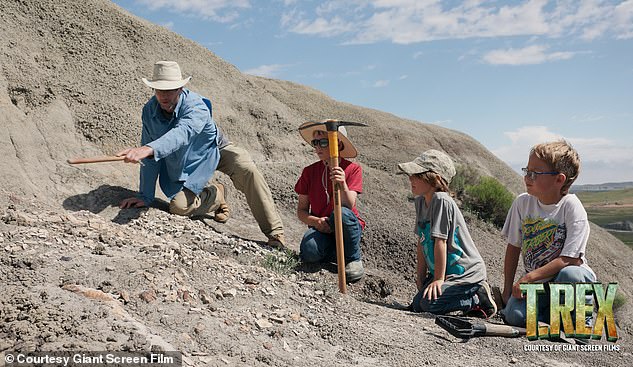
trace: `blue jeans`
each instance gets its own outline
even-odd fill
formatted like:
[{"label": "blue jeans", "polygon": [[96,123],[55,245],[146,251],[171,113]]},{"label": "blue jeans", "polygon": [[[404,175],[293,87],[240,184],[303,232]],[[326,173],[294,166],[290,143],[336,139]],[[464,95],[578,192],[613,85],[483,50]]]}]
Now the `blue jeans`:
[{"label": "blue jeans", "polygon": [[423,297],[423,292],[433,280],[433,276],[429,274],[422,284],[422,290],[417,293],[413,300],[412,305],[413,311],[418,312],[428,312],[440,315],[455,311],[461,311],[468,312],[475,304],[474,297],[481,286],[480,284],[448,285],[445,282],[442,286],[442,293],[437,299],[429,301],[427,298]]},{"label": "blue jeans", "polygon": [[[313,228],[309,228],[304,235],[300,245],[300,256],[302,261],[310,263],[327,262],[336,262],[336,241],[334,233],[323,233]],[[358,219],[352,210],[342,206],[342,221],[345,261],[347,263],[361,259],[360,241],[362,232],[362,228]],[[328,217],[328,222],[331,228],[334,229],[334,212]]]},{"label": "blue jeans", "polygon": [[[522,327],[526,327],[526,298],[520,299],[511,296],[511,297],[502,312],[504,318],[507,324],[514,326]],[[596,282],[596,279],[590,271],[580,266],[569,265],[561,270],[551,283],[587,283]],[[545,288],[546,292],[538,294],[537,303],[538,320],[549,324],[550,312],[550,305],[549,288],[546,284]],[[593,296],[587,296],[587,304],[593,304]],[[575,313],[572,313],[572,317],[575,323]],[[588,301],[591,297],[591,302]]]}]

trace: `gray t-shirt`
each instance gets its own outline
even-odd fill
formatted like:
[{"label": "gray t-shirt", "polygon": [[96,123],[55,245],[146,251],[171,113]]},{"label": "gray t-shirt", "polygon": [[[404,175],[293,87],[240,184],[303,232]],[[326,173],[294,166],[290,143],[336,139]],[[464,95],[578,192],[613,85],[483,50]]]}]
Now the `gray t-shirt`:
[{"label": "gray t-shirt", "polygon": [[427,207],[424,196],[417,197],[415,201],[416,211],[416,226],[415,233],[420,237],[423,253],[430,273],[434,274],[434,238],[446,239],[447,244],[447,256],[445,276],[445,282],[451,285],[476,284],[485,280],[487,276],[484,262],[469,233],[462,214],[453,199],[446,192],[436,192]]}]

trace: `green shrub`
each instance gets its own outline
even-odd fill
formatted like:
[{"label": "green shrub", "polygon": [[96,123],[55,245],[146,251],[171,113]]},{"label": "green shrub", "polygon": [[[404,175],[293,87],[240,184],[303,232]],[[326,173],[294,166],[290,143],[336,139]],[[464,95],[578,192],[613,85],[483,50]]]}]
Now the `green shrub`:
[{"label": "green shrub", "polygon": [[466,209],[474,212],[482,219],[491,222],[498,227],[502,227],[505,221],[508,212],[514,199],[513,194],[508,191],[499,181],[492,177],[482,177],[477,184],[465,186],[463,202]]},{"label": "green shrub", "polygon": [[293,251],[288,249],[282,250],[274,250],[266,254],[262,262],[263,267],[276,272],[283,275],[289,274],[295,271],[300,262],[298,257]]},{"label": "green shrub", "polygon": [[454,192],[456,197],[461,201],[463,201],[465,193],[466,188],[469,186],[479,184],[480,176],[478,172],[473,166],[469,165],[465,165],[457,164],[456,167],[456,173],[451,182],[449,187],[452,192]]}]

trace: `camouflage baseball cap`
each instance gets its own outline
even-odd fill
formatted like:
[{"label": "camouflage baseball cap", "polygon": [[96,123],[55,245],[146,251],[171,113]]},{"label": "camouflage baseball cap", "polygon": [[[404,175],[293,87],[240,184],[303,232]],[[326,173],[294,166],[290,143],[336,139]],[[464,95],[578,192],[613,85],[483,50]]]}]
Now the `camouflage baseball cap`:
[{"label": "camouflage baseball cap", "polygon": [[410,176],[413,175],[423,173],[428,171],[432,171],[440,175],[448,183],[450,183],[452,178],[455,176],[456,172],[452,159],[445,153],[437,150],[432,149],[424,152],[421,155],[410,162],[398,164],[400,170]]}]

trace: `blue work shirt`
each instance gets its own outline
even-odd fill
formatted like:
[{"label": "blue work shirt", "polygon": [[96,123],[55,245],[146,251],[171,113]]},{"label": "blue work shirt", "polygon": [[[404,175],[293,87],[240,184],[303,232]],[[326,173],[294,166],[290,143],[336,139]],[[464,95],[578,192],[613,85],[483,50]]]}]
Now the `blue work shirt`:
[{"label": "blue work shirt", "polygon": [[215,171],[219,162],[220,156],[217,144],[217,128],[209,109],[203,101],[201,96],[187,89],[183,89],[173,113],[171,117],[165,117],[155,96],[148,101],[143,108],[142,115],[142,131],[141,144],[151,147],[154,151],[154,156],[144,159],[140,171],[140,182],[139,189],[141,197],[147,206],[154,200],[156,182],[158,178],[161,190],[170,200],[185,187],[198,195],[205,187]]}]

